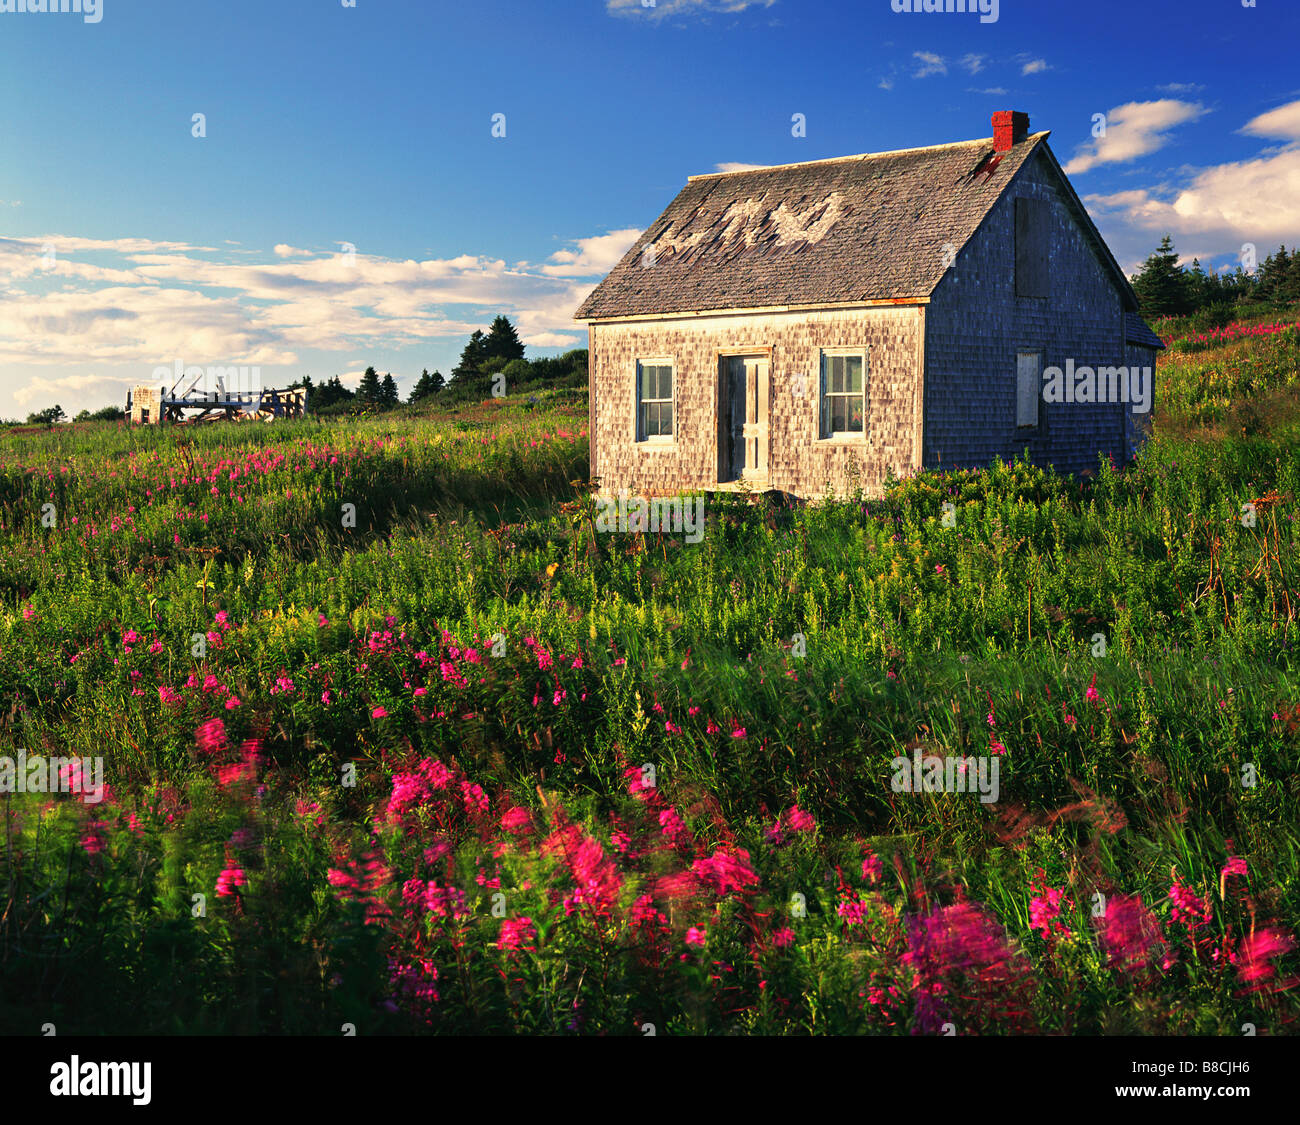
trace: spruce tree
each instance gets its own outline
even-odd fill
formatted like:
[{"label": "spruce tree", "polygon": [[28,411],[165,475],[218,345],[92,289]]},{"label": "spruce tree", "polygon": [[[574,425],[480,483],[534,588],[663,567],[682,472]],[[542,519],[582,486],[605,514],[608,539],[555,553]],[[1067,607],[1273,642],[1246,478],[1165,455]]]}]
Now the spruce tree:
[{"label": "spruce tree", "polygon": [[413,387],[408,397],[408,403],[413,404],[433,394],[432,379],[427,369],[423,369],[420,377]]},{"label": "spruce tree", "polygon": [[387,373],[383,378],[380,388],[379,400],[380,404],[389,407],[397,405],[399,401],[399,391],[391,373]]},{"label": "spruce tree", "polygon": [[509,320],[503,315],[499,315],[493,320],[484,344],[485,358],[490,359],[500,358],[508,362],[515,359],[523,359],[525,350],[523,343],[519,340],[516,330]]},{"label": "spruce tree", "polygon": [[475,330],[468,341],[452,374],[453,378],[460,378],[477,373],[480,365],[488,358],[485,349],[485,336],[481,330]]},{"label": "spruce tree", "polygon": [[1188,277],[1185,270],[1178,265],[1178,255],[1173,246],[1171,236],[1166,234],[1162,239],[1157,250],[1150,255],[1132,281],[1133,288],[1139,300],[1142,316],[1152,318],[1168,315],[1178,316],[1189,312],[1192,304]]},{"label": "spruce tree", "polygon": [[379,378],[375,370],[372,366],[367,368],[360,382],[356,395],[357,399],[361,402],[372,404],[379,402],[381,393]]}]

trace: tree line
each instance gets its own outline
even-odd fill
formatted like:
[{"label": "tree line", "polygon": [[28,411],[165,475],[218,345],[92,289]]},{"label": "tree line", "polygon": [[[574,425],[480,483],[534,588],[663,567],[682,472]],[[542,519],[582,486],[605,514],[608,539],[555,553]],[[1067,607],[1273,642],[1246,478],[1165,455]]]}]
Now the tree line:
[{"label": "tree line", "polygon": [[[587,349],[576,349],[557,357],[540,358],[530,361],[525,358],[525,347],[508,317],[499,314],[486,331],[474,330],[449,376],[425,368],[406,399],[408,406],[436,400],[449,403],[480,400],[491,396],[498,387],[510,393],[533,386],[585,386],[587,363]],[[381,378],[373,367],[367,368],[355,392],[344,385],[338,375],[317,385],[307,376],[291,385],[308,389],[308,411],[313,414],[333,414],[392,409],[402,404],[396,383],[390,372]]]},{"label": "tree line", "polygon": [[1147,318],[1202,314],[1202,318],[1225,324],[1235,316],[1247,311],[1288,306],[1300,300],[1300,252],[1281,246],[1253,271],[1247,272],[1240,263],[1232,273],[1207,272],[1195,257],[1189,267],[1181,266],[1171,236],[1166,233],[1159,245],[1130,280],[1138,299],[1142,315]]}]

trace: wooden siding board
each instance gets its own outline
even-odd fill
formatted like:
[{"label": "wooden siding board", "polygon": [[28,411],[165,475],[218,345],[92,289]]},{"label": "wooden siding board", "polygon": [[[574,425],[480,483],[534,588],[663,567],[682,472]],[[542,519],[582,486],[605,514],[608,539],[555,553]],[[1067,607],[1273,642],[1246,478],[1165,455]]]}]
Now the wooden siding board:
[{"label": "wooden siding board", "polygon": [[[1037,158],[1025,164],[1011,190],[998,202],[933,294],[925,316],[925,433],[923,463],[926,468],[986,467],[994,458],[1015,458],[1027,447],[1032,462],[1070,472],[1097,468],[1098,454],[1112,454],[1117,464],[1127,459],[1124,404],[1040,403],[1039,427],[1021,432],[1016,426],[1016,353],[1020,350],[1042,350],[1044,368],[1074,359],[1076,364],[1123,364],[1123,297],[1108,269],[1075,219],[1054,173]],[[1016,296],[1016,199],[1019,195],[1042,201],[1046,205],[1047,298]]]},{"label": "wooden siding board", "polygon": [[[767,486],[807,497],[821,496],[828,485],[837,492],[848,488],[853,464],[867,492],[878,495],[889,470],[902,477],[915,467],[918,338],[924,321],[919,309],[902,307],[828,311],[603,324],[591,339],[591,356],[595,404],[591,436],[601,467],[601,494],[664,495],[686,489],[716,487],[719,481],[720,431],[717,406],[722,355],[770,353]],[[818,378],[822,348],[866,347],[869,413],[864,438],[830,441],[820,439],[818,427]],[[674,443],[660,447],[633,440],[627,418],[632,414],[636,360],[649,356],[673,356],[678,387]],[[796,373],[803,374],[804,394],[796,394]]]}]

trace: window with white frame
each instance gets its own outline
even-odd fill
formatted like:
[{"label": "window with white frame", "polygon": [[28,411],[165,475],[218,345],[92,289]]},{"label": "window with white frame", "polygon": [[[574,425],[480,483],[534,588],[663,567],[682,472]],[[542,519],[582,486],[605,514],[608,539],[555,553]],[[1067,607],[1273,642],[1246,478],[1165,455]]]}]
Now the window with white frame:
[{"label": "window with white frame", "polygon": [[1016,419],[1017,427],[1024,428],[1037,427],[1039,423],[1039,402],[1041,390],[1041,353],[1034,351],[1019,351],[1017,355],[1017,378]]},{"label": "window with white frame", "polygon": [[864,433],[867,401],[866,390],[866,351],[860,350],[823,351],[821,358],[820,399],[820,437],[827,438],[860,435]]},{"label": "window with white frame", "polygon": [[673,365],[670,359],[637,361],[637,440],[642,441],[660,441],[673,440]]}]

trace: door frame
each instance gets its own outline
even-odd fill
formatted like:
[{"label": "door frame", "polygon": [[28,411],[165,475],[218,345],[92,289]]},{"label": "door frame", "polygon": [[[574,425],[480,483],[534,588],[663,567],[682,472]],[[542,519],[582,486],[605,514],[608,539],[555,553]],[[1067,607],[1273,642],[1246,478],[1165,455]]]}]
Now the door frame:
[{"label": "door frame", "polygon": [[767,425],[768,445],[767,470],[759,477],[751,478],[752,468],[746,468],[744,479],[764,480],[770,471],[771,465],[770,427],[772,410],[773,388],[774,347],[770,345],[719,347],[715,352],[715,371],[713,404],[715,423],[715,469],[718,486],[736,486],[737,480],[729,476],[730,468],[722,466],[724,386],[727,374],[727,360],[740,357],[766,360],[768,367],[767,418],[759,420]]}]

